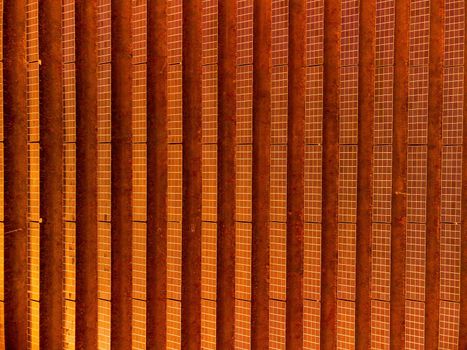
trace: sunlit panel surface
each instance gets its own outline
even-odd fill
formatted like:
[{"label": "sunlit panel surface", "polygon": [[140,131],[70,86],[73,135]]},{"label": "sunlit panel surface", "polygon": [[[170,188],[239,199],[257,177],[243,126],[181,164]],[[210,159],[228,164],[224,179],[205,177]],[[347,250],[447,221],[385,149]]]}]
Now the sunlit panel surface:
[{"label": "sunlit panel surface", "polygon": [[[440,244],[439,349],[459,349],[462,258],[462,160],[464,149],[464,83],[465,1],[445,0],[442,129],[438,131],[441,138],[441,220]],[[405,279],[405,349],[424,349],[427,274],[428,105],[430,80],[430,0],[409,0],[407,214]],[[376,0],[375,83],[373,132],[370,312],[371,349],[390,349],[396,0]],[[357,276],[357,185],[359,140],[360,0],[341,0],[339,95],[336,340],[338,349],[355,349]],[[307,349],[320,349],[323,194],[323,121],[327,112],[324,109],[324,0],[306,0],[303,345]],[[286,349],[287,286],[287,206],[289,72],[289,0],[271,0],[271,147],[269,236],[269,349]],[[235,349],[251,349],[252,315],[253,67],[254,0],[237,0],[236,56]],[[221,74],[218,60],[219,1],[202,0],[202,218],[201,249],[201,345],[203,349],[216,349],[218,256],[218,80]],[[183,0],[167,0],[167,349],[181,349],[182,328],[183,87],[182,78]],[[131,0],[131,41],[132,41],[132,349],[146,349],[147,324],[147,147],[148,0]],[[111,349],[111,124],[112,67],[111,55],[111,0],[97,0],[98,350]],[[75,0],[62,0],[63,189],[63,349],[76,349],[76,43]],[[39,52],[39,0],[25,0],[27,88],[25,92],[28,128],[27,199],[28,199],[27,290],[28,290],[28,349],[40,349],[40,56]],[[3,50],[0,50],[0,349],[5,349]],[[0,0],[0,46],[3,46],[3,1]]]}]

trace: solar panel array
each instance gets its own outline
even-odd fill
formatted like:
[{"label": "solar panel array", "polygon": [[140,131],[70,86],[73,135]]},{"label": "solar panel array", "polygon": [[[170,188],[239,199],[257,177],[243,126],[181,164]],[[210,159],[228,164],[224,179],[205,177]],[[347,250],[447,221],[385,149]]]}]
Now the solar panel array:
[{"label": "solar panel array", "polygon": [[[461,291],[461,232],[465,8],[464,0],[445,0],[442,129],[439,349],[458,349]],[[430,0],[410,0],[405,345],[408,350],[425,348],[426,255]],[[372,232],[371,232],[371,349],[390,349],[392,191],[395,0],[376,0]],[[340,49],[339,164],[337,269],[337,349],[353,349],[355,347],[357,183],[359,106],[359,0],[342,0],[342,26]],[[306,0],[305,203],[303,306],[304,308],[303,348],[320,349],[324,42],[324,0]],[[288,0],[272,0],[271,153],[270,153],[270,275],[269,276],[269,349],[285,349],[287,290]],[[252,270],[253,69],[253,0],[237,0],[236,115],[236,258],[235,258],[235,349],[251,349]],[[202,0],[202,279],[201,279],[201,340],[203,349],[216,349],[218,86],[218,1]],[[182,312],[182,0],[167,0],[168,175],[167,197],[167,349],[181,349],[181,312]],[[132,0],[132,171],[133,233],[132,251],[132,349],[146,349],[147,127],[146,122],[148,0]],[[98,349],[111,349],[111,0],[98,0]],[[63,349],[74,349],[76,316],[76,68],[75,68],[75,0],[62,0],[63,132]],[[28,113],[28,349],[39,349],[40,135],[39,135],[39,0],[26,0],[27,112]],[[0,262],[3,264],[3,109],[0,109]],[[0,347],[4,348],[3,267],[0,280]],[[3,57],[0,56],[0,75],[3,71]],[[3,14],[3,1],[0,1],[1,17]]]}]

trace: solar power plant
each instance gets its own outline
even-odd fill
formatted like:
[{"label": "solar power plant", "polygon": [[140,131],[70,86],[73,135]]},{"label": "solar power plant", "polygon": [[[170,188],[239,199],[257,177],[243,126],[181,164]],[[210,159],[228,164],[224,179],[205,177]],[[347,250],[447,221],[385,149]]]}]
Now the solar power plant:
[{"label": "solar power plant", "polygon": [[461,0],[0,0],[0,349],[126,350],[131,349],[245,349],[467,350],[467,75],[464,68],[467,57],[467,4]]}]

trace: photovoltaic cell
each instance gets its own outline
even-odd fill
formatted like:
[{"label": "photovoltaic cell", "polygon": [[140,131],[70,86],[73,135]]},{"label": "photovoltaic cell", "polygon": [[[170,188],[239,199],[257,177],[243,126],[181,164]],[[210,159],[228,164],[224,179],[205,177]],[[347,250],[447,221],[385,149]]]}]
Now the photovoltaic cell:
[{"label": "photovoltaic cell", "polygon": [[167,201],[168,221],[181,223],[182,215],[182,148],[180,144],[172,144],[168,146],[168,191],[167,195],[168,197]]},{"label": "photovoltaic cell", "polygon": [[394,36],[395,14],[395,0],[376,0],[376,61],[375,63],[377,67],[388,66],[393,65],[394,51]]},{"label": "photovoltaic cell", "polygon": [[39,332],[39,301],[29,300],[28,309],[28,350],[39,350],[39,341],[40,337]]},{"label": "photovoltaic cell", "polygon": [[236,125],[237,145],[250,144],[252,143],[252,105],[253,71],[251,65],[246,65],[242,66],[237,66],[236,77],[236,110],[237,120]]},{"label": "photovoltaic cell", "polygon": [[440,296],[441,300],[459,303],[460,299],[460,287],[461,265],[460,261],[461,253],[461,229],[459,224],[442,224],[441,229],[440,258]]},{"label": "photovoltaic cell", "polygon": [[146,178],[147,173],[146,164],[147,154],[146,143],[133,143],[132,148],[133,157],[132,158],[132,174],[133,172],[132,181],[132,199],[133,221],[142,222],[146,221],[146,191],[147,193]]},{"label": "photovoltaic cell", "polygon": [[378,300],[390,302],[390,285],[391,263],[391,228],[390,224],[378,223],[373,223],[372,238],[372,253],[371,297],[374,301]]},{"label": "photovoltaic cell", "polygon": [[39,4],[39,0],[26,0],[26,44],[27,58],[27,62],[37,62],[39,59]]},{"label": "photovoltaic cell", "polygon": [[180,339],[181,335],[181,302],[178,300],[171,300],[170,297],[167,301],[167,349],[173,350],[177,350],[181,349],[181,343]]},{"label": "photovoltaic cell", "polygon": [[304,300],[304,349],[318,349],[320,346],[320,303],[317,301],[308,300]]},{"label": "photovoltaic cell", "polygon": [[324,29],[324,0],[306,0],[307,21],[306,38],[307,66],[315,66],[323,64],[323,51]]},{"label": "photovoltaic cell", "polygon": [[[132,284],[133,290],[132,295],[134,304],[138,302],[139,306],[137,310],[140,310],[145,305],[141,304],[146,300],[146,223],[142,222],[133,222],[132,258]],[[135,311],[135,305],[133,309]]]},{"label": "photovoltaic cell", "polygon": [[181,63],[182,59],[182,0],[168,0],[167,5],[167,24],[168,38],[167,36],[168,44],[168,64]]},{"label": "photovoltaic cell", "polygon": [[321,188],[322,184],[322,147],[319,145],[305,145],[305,181],[304,185],[305,190],[304,197],[305,198],[304,205],[304,221],[312,223],[320,223],[321,221],[322,192]]},{"label": "photovoltaic cell", "polygon": [[63,152],[64,156],[64,186],[63,188],[64,196],[63,200],[64,220],[70,222],[75,221],[76,217],[76,143],[65,143]]},{"label": "photovoltaic cell", "polygon": [[236,220],[242,222],[251,222],[251,218],[252,184],[252,145],[237,145],[236,160]]},{"label": "photovoltaic cell", "polygon": [[337,298],[348,301],[355,301],[355,285],[356,263],[356,225],[348,223],[339,223],[338,242],[338,254],[337,289]]},{"label": "photovoltaic cell", "polygon": [[271,150],[270,184],[270,220],[274,222],[286,223],[287,207],[287,145],[272,145]]},{"label": "photovoltaic cell", "polygon": [[341,67],[340,78],[341,79],[340,86],[340,94],[339,109],[340,113],[339,118],[339,144],[353,145],[358,143],[357,133],[358,125],[358,66]]},{"label": "photovoltaic cell", "polygon": [[217,24],[218,8],[217,1],[213,0],[202,0],[202,65],[215,64],[217,61]]},{"label": "photovoltaic cell", "polygon": [[[304,296],[305,302],[319,301],[321,297],[321,224],[315,223],[306,223],[304,233]],[[310,308],[314,305],[310,304]],[[317,308],[319,309],[319,303]],[[318,318],[319,316],[319,311],[318,312]],[[319,330],[319,323],[318,328]]]},{"label": "photovoltaic cell", "polygon": [[424,325],[425,306],[423,302],[411,300],[407,298],[405,307],[406,311],[405,322],[406,322],[405,345],[405,349],[415,350],[424,349],[424,343],[425,323]]},{"label": "photovoltaic cell", "polygon": [[212,64],[203,66],[202,71],[202,144],[217,144],[217,79],[218,78],[217,71],[217,65]]},{"label": "photovoltaic cell", "polygon": [[252,228],[251,223],[247,223],[237,222],[236,227],[236,283],[236,297],[238,300],[251,301],[251,260]]},{"label": "photovoltaic cell", "polygon": [[355,329],[355,303],[350,301],[338,299],[337,304],[337,349],[343,349],[350,350],[354,349]]},{"label": "photovoltaic cell", "polygon": [[288,96],[288,77],[287,66],[275,66],[272,68],[271,85],[271,144],[274,145],[287,144],[287,128],[288,104],[287,100]]},{"label": "photovoltaic cell", "polygon": [[132,60],[133,64],[138,64],[147,62],[147,0],[132,0],[132,45],[133,55]]},{"label": "photovoltaic cell", "polygon": [[357,145],[341,145],[339,153],[339,183],[338,206],[338,220],[342,223],[355,223],[356,219],[357,181]]},{"label": "photovoltaic cell", "polygon": [[424,66],[428,65],[429,45],[429,29],[430,23],[429,19],[430,13],[430,0],[414,0],[410,2],[410,18],[409,41],[409,64],[411,67]]},{"label": "photovoltaic cell", "polygon": [[461,0],[445,0],[445,42],[444,46],[445,60],[444,65],[447,67],[460,66],[464,64],[463,60],[464,52],[464,30],[465,26],[464,22],[465,16],[464,12],[465,10],[465,2]]},{"label": "photovoltaic cell", "polygon": [[132,143],[145,143],[147,135],[146,114],[146,105],[147,83],[146,79],[147,69],[147,64],[134,64],[132,74],[133,75],[132,84]]},{"label": "photovoltaic cell", "polygon": [[237,7],[237,65],[240,66],[250,64],[252,64],[253,58],[253,0],[238,0]]},{"label": "photovoltaic cell", "polygon": [[458,348],[459,330],[459,324],[460,310],[459,303],[446,301],[441,301],[440,306],[440,324],[439,345],[439,349],[447,350],[456,349]]},{"label": "photovoltaic cell", "polygon": [[393,86],[394,82],[393,71],[393,66],[385,66],[376,68],[375,79],[375,105],[374,128],[374,145],[388,145],[392,143],[393,115]]},{"label": "photovoltaic cell", "polygon": [[[217,279],[216,275],[217,259],[217,224],[212,222],[202,222],[202,251],[201,274],[202,278],[201,285],[201,297],[210,307],[204,308],[209,314],[213,306],[209,302],[216,302],[216,285]],[[215,321],[214,323],[214,330],[215,328]]]},{"label": "photovoltaic cell", "polygon": [[251,305],[249,301],[245,301],[238,299],[235,302],[235,348],[241,350],[250,350],[251,334],[251,322],[250,311]]},{"label": "photovoltaic cell", "polygon": [[76,310],[75,301],[65,300],[64,303],[63,332],[64,330],[63,339],[63,350],[75,350],[75,328]]},{"label": "photovoltaic cell", "polygon": [[341,65],[342,67],[358,65],[359,33],[359,0],[342,0],[341,4],[342,12],[341,50]]},{"label": "photovoltaic cell", "polygon": [[423,145],[418,145],[416,146],[409,146],[407,155],[408,159],[407,182],[408,191],[407,206],[407,220],[411,223],[426,223],[426,181],[427,151],[427,147]]},{"label": "photovoltaic cell", "polygon": [[269,348],[276,350],[285,350],[285,326],[286,306],[284,301],[278,300],[270,299],[269,304]]},{"label": "photovoltaic cell", "polygon": [[425,248],[425,224],[408,223],[407,228],[406,278],[406,300],[424,301],[425,297],[425,259],[426,255]]},{"label": "photovoltaic cell", "polygon": [[182,68],[180,64],[168,66],[168,98],[167,105],[168,130],[168,143],[182,143]]},{"label": "photovoltaic cell", "polygon": [[288,59],[288,0],[272,0],[272,65],[275,66],[283,65],[287,65]]},{"label": "photovoltaic cell", "polygon": [[1,349],[5,349],[5,328],[4,309],[4,303],[2,300],[0,303],[0,347]]},{"label": "photovoltaic cell", "polygon": [[110,342],[111,330],[110,332],[111,324],[111,317],[110,313],[111,309],[111,305],[109,300],[98,299],[98,346],[99,350],[110,350]]},{"label": "photovoltaic cell", "polygon": [[371,300],[371,348],[381,350],[386,349],[390,349],[390,305],[388,301]]},{"label": "photovoltaic cell", "polygon": [[182,259],[181,250],[182,245],[181,240],[182,239],[181,232],[181,223],[177,222],[168,222],[167,245],[167,298],[179,301],[181,300],[181,257]]},{"label": "photovoltaic cell", "polygon": [[75,0],[63,0],[62,5],[62,45],[63,55],[62,59],[64,64],[76,61],[75,60]]},{"label": "photovoltaic cell", "polygon": [[459,144],[458,146],[444,146],[442,150],[441,177],[441,221],[447,223],[460,223],[461,221],[462,170],[462,148]]},{"label": "photovoltaic cell", "polygon": [[372,215],[374,223],[391,223],[391,203],[392,181],[392,145],[375,145],[373,150],[374,154],[373,171],[373,215]]},{"label": "photovoltaic cell", "polygon": [[409,69],[409,92],[408,101],[409,105],[408,114],[408,145],[426,144],[427,140],[427,129],[428,107],[428,66],[411,66]]},{"label": "photovoltaic cell", "polygon": [[64,279],[63,283],[64,293],[64,298],[69,301],[76,301],[76,224],[73,222],[64,222],[64,237],[63,250],[64,254],[63,261],[64,266],[63,267]]},{"label": "photovoltaic cell", "polygon": [[217,219],[217,144],[203,144],[202,147],[202,220],[206,222],[215,222]]},{"label": "photovoltaic cell", "polygon": [[132,349],[138,350],[142,350],[146,349],[146,302],[141,300],[133,299],[132,304]]},{"label": "photovoltaic cell", "polygon": [[202,299],[201,304],[201,348],[208,350],[216,350],[216,304],[215,300],[210,300]]},{"label": "photovoltaic cell", "polygon": [[106,222],[99,222],[98,225],[98,293],[98,298],[106,301],[110,301],[111,291],[110,289],[111,285],[111,262],[110,247],[111,243],[110,234],[110,223]]},{"label": "photovoltaic cell", "polygon": [[463,87],[464,83],[464,66],[456,66],[454,67],[445,68],[444,73],[443,102],[442,136],[443,145],[445,146],[462,144],[462,133],[463,129],[462,125],[463,119],[463,101],[464,91]]},{"label": "photovoltaic cell", "polygon": [[306,68],[305,114],[305,144],[322,144],[322,129],[323,107],[323,67],[322,66],[312,66]]},{"label": "photovoltaic cell", "polygon": [[285,223],[271,222],[270,227],[270,266],[269,293],[270,299],[279,300],[285,302],[286,300],[286,227]]},{"label": "photovoltaic cell", "polygon": [[97,36],[98,60],[99,64],[108,63],[111,61],[111,0],[98,0],[97,7],[97,21],[98,19],[97,27],[98,31]]}]

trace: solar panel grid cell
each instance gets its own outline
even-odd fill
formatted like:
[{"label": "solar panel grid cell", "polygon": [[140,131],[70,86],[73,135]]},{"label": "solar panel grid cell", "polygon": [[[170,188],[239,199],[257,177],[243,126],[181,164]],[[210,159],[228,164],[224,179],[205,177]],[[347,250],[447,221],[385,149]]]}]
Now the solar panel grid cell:
[{"label": "solar panel grid cell", "polygon": [[27,60],[30,64],[30,62],[37,62],[39,59],[39,20],[38,18],[39,4],[38,0],[27,0],[26,5],[26,32],[27,40],[26,44],[27,50]]},{"label": "solar panel grid cell", "polygon": [[371,303],[371,349],[390,349],[390,331],[389,327],[390,321],[390,313],[389,302],[376,300],[372,300]]},{"label": "solar panel grid cell", "polygon": [[75,61],[75,5],[74,7],[75,0],[63,0],[62,5],[62,39],[63,61],[64,64],[70,63]]},{"label": "solar panel grid cell", "polygon": [[[305,223],[304,242],[304,297],[305,301],[314,302],[314,301],[318,302],[321,297],[320,289],[321,285],[321,225],[317,223]],[[313,307],[318,307],[317,313],[319,317],[319,303],[315,304],[310,304],[310,308],[314,310]],[[305,316],[307,313],[307,309],[305,306]],[[319,323],[318,325],[318,331],[319,329]]]},{"label": "solar panel grid cell", "polygon": [[[64,241],[63,245],[64,257],[63,267],[64,271],[64,286],[63,284],[64,292],[64,298],[71,302],[76,300],[76,226],[75,222],[64,222]],[[74,309],[74,305],[69,307]]]},{"label": "solar panel grid cell", "polygon": [[167,7],[167,15],[168,35],[167,39],[168,43],[168,64],[172,64],[181,63],[182,47],[182,0],[169,0]]},{"label": "solar panel grid cell", "polygon": [[181,304],[179,300],[172,300],[169,298],[167,302],[167,349],[174,350],[179,350],[181,347],[181,339],[180,341],[181,333]]},{"label": "solar panel grid cell", "polygon": [[317,301],[308,300],[304,300],[304,341],[303,345],[305,349],[318,349],[320,345],[320,303]]},{"label": "solar panel grid cell", "polygon": [[147,0],[132,0],[132,35],[133,55],[132,60],[133,64],[138,64],[147,62]]},{"label": "solar panel grid cell", "polygon": [[463,61],[464,53],[464,35],[465,25],[464,21],[465,17],[464,13],[465,9],[465,3],[460,0],[445,0],[445,41],[444,45],[445,57],[444,67],[450,67],[461,66],[465,63]]},{"label": "solar panel grid cell", "polygon": [[372,269],[371,292],[371,298],[375,300],[385,301],[390,302],[390,277],[391,269],[390,271],[391,250],[390,239],[391,228],[389,224],[377,223],[373,223],[372,242]]},{"label": "solar panel grid cell", "polygon": [[[212,222],[203,222],[202,227],[202,298],[207,302],[214,302],[214,309],[215,311],[216,291],[216,273],[217,253],[216,249],[217,237],[217,224]],[[208,309],[204,309],[207,311],[210,313]],[[214,330],[215,328],[215,321],[214,323]]]},{"label": "solar panel grid cell", "polygon": [[288,0],[273,0],[272,3],[272,63],[273,66],[283,65],[287,65],[288,57]]},{"label": "solar panel grid cell", "polygon": [[324,12],[324,0],[306,0],[307,22],[306,45],[307,55],[306,66],[317,66],[323,64],[323,48],[324,26],[323,20]]},{"label": "solar panel grid cell", "polygon": [[[147,65],[143,63],[141,64],[133,64],[133,75],[132,98],[133,103],[132,120],[132,141],[136,144],[146,142],[147,127],[146,124],[146,97],[147,83],[146,79],[147,69]],[[137,51],[135,47],[133,51]]]},{"label": "solar panel grid cell", "polygon": [[307,77],[306,81],[305,112],[305,144],[322,144],[322,126],[323,104],[323,68],[320,64],[319,66],[313,66],[307,67],[306,72]]},{"label": "solar panel grid cell", "polygon": [[132,304],[132,333],[133,331],[132,338],[132,349],[138,350],[142,350],[146,349],[146,302],[143,300],[133,299]]},{"label": "solar panel grid cell", "polygon": [[111,23],[110,25],[111,17],[111,0],[98,0],[97,10],[98,30],[97,49],[98,47],[98,60],[99,64],[108,63],[111,61]]},{"label": "solar panel grid cell", "polygon": [[133,210],[133,221],[138,222],[146,222],[146,173],[147,171],[146,166],[147,152],[146,147],[146,143],[133,143],[132,147],[133,159],[132,163],[133,173],[132,181],[133,183],[133,194],[132,202]]},{"label": "solar panel grid cell", "polygon": [[182,139],[182,70],[181,65],[177,64],[175,65],[170,65],[168,68],[168,129],[168,143],[181,143]]},{"label": "solar panel grid cell", "polygon": [[5,347],[5,322],[4,307],[4,303],[2,300],[0,303],[0,348],[4,349]]},{"label": "solar panel grid cell", "polygon": [[217,1],[213,0],[203,0],[202,7],[202,50],[203,60],[202,58],[203,65],[213,64],[217,63],[217,26],[218,6]]},{"label": "solar panel grid cell", "polygon": [[322,192],[321,188],[322,184],[322,147],[319,145],[307,145],[305,148],[305,184],[304,218],[305,222],[314,223],[321,223],[321,214]]},{"label": "solar panel grid cell", "polygon": [[374,129],[374,141],[375,145],[392,144],[393,100],[393,81],[394,77],[393,70],[393,66],[376,67],[375,86],[375,106]]},{"label": "solar panel grid cell", "polygon": [[394,32],[395,0],[376,0],[376,61],[375,63],[377,67],[388,66],[393,65],[394,51]]},{"label": "solar panel grid cell", "polygon": [[75,350],[75,327],[76,309],[75,302],[70,300],[65,300],[64,303],[63,331],[64,332],[63,339],[63,350]]},{"label": "solar panel grid cell", "polygon": [[138,305],[137,310],[135,305],[133,306],[133,310],[140,311],[145,307],[146,295],[146,227],[146,223],[134,221],[133,223],[132,260],[132,268],[133,290],[132,292],[133,302]]}]

